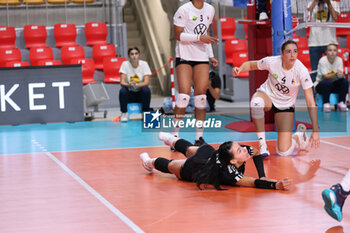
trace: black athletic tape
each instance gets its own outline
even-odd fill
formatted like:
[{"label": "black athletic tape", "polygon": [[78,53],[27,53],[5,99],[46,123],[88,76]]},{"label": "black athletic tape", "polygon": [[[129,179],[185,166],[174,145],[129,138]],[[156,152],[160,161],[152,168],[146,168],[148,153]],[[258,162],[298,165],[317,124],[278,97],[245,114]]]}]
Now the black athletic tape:
[{"label": "black athletic tape", "polygon": [[178,139],[180,140],[177,140],[174,146],[176,151],[178,151],[185,155],[186,157],[186,152],[188,147],[193,146],[193,144],[189,142],[188,141],[183,139]]},{"label": "black athletic tape", "polygon": [[259,155],[257,156],[253,156],[253,160],[257,170],[259,178],[267,176],[265,174],[263,161],[262,156],[263,155]]},{"label": "black athletic tape", "polygon": [[155,168],[160,171],[164,173],[168,173],[172,174],[168,169],[168,165],[172,160],[165,159],[165,158],[160,157],[156,159],[154,163]]},{"label": "black athletic tape", "polygon": [[276,182],[266,181],[267,180],[256,179],[254,182],[254,183],[257,188],[268,189],[276,189]]}]

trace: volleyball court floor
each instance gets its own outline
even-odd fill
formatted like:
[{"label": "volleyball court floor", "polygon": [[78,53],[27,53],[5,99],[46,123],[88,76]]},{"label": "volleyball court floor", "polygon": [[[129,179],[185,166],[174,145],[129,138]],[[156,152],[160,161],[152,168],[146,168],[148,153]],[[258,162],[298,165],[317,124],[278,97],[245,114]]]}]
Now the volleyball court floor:
[{"label": "volleyball court floor", "polygon": [[[228,191],[198,190],[195,184],[177,180],[173,175],[156,172],[152,175],[147,173],[141,165],[139,154],[147,151],[151,157],[162,156],[173,159],[184,157],[178,153],[174,153],[157,140],[157,132],[144,132],[141,121],[130,121],[126,123],[102,121],[11,126],[0,126],[0,232],[8,233],[89,232],[238,232],[242,233],[279,232],[308,232],[312,233],[325,232],[350,232],[350,200],[346,201],[343,210],[343,222],[338,222],[327,215],[323,209],[322,190],[340,181],[350,166],[350,140],[349,113],[334,112],[327,115],[319,111],[319,119],[321,127],[329,124],[330,119],[339,129],[322,131],[320,147],[289,157],[280,157],[275,155],[276,132],[267,132],[268,143],[272,156],[264,160],[267,177],[278,179],[286,177],[292,178],[293,184],[291,191],[280,191],[238,187],[229,187]],[[205,132],[204,136],[207,142],[216,147],[224,141],[233,140],[247,144],[257,146],[255,133],[241,133],[227,129],[217,132]],[[226,124],[248,116],[215,116]],[[253,162],[248,160],[246,175],[257,176]],[[190,141],[194,141],[194,132],[184,132],[179,135]]]}]

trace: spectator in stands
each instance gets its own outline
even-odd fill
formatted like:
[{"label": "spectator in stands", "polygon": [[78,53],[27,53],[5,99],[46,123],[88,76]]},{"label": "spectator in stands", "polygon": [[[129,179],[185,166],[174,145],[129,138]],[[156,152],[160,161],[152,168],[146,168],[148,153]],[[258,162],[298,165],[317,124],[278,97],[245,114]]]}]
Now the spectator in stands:
[{"label": "spectator in stands", "polygon": [[338,49],[336,44],[328,44],[326,51],[326,56],[322,57],[319,61],[317,75],[317,79],[314,85],[316,89],[317,93],[321,94],[323,99],[323,108],[324,112],[331,112],[331,107],[329,102],[329,97],[331,93],[339,93],[339,99],[338,108],[342,111],[348,111],[345,101],[346,95],[348,91],[349,85],[348,80],[344,79],[343,66],[343,62],[341,58],[337,56]]},{"label": "spectator in stands", "polygon": [[[310,27],[309,44],[309,51],[311,66],[312,71],[316,71],[320,59],[325,52],[328,44],[338,44],[336,37],[336,28],[332,27]],[[325,22],[335,22],[337,19],[340,11],[339,8],[339,3],[335,1],[325,0],[312,0],[308,5],[307,9],[309,14],[309,20],[320,23]],[[317,73],[315,72],[311,74],[312,81],[315,82],[316,77]]]},{"label": "spectator in stands", "polygon": [[149,66],[147,62],[139,59],[140,57],[140,51],[137,47],[129,48],[128,53],[129,61],[123,62],[120,69],[121,79],[121,89],[119,95],[121,113],[121,121],[125,123],[128,119],[127,110],[127,103],[137,102],[142,103],[142,111],[149,111],[150,102],[151,96],[151,92],[148,86],[151,73]]},{"label": "spectator in stands", "polygon": [[267,0],[258,0],[258,8],[259,16],[259,20],[267,20],[269,19],[267,13],[267,9],[266,4],[267,6]]},{"label": "spectator in stands", "polygon": [[[221,82],[220,78],[215,71],[211,71],[209,75],[209,85],[206,93],[207,99],[206,111],[209,112],[214,112],[215,110],[215,101],[220,98],[221,86]],[[173,98],[169,97],[164,99],[163,105],[160,111],[167,114],[173,112],[172,105],[172,99]],[[186,108],[185,112],[188,113],[193,113],[194,109],[195,109],[194,100],[194,91],[192,87],[189,103]]]}]

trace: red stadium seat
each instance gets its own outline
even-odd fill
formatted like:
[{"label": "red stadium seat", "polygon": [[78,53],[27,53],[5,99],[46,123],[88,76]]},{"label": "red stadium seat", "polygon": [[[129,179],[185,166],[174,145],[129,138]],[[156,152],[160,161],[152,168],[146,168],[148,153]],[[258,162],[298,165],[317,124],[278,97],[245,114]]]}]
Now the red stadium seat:
[{"label": "red stadium seat", "polygon": [[95,68],[98,69],[103,69],[103,59],[107,57],[116,57],[116,52],[115,45],[111,44],[105,44],[103,45],[95,45],[94,44],[92,53],[95,64]]},{"label": "red stadium seat", "polygon": [[60,60],[42,60],[38,61],[38,66],[49,66],[58,65],[62,65],[62,64]]},{"label": "red stadium seat", "polygon": [[[235,35],[236,25],[235,18],[231,17],[220,17],[222,34],[222,40],[235,39]],[[213,28],[215,35],[216,37],[217,35],[217,22],[218,18],[214,18],[213,23]]]},{"label": "red stadium seat", "polygon": [[[337,20],[335,21],[338,23],[350,23],[350,13],[340,13]],[[350,34],[350,28],[336,28],[336,35],[339,36],[349,36]]]},{"label": "red stadium seat", "polygon": [[232,54],[239,51],[247,52],[248,48],[247,41],[244,39],[232,39],[228,40],[225,40],[225,49],[226,59],[226,63],[231,64],[233,63],[233,58]]},{"label": "red stadium seat", "polygon": [[293,40],[297,43],[299,51],[301,49],[308,49],[308,39],[305,37],[293,37]]},{"label": "red stadium seat", "polygon": [[84,49],[83,47],[79,45],[74,45],[76,46],[65,46],[61,48],[61,59],[64,65],[65,64],[72,64],[71,61],[71,60],[76,58],[80,59],[84,59],[85,58],[85,54]]},{"label": "red stadium seat", "polygon": [[76,58],[74,59],[73,59],[71,64],[82,64],[82,81],[84,85],[88,84],[89,83],[95,82],[94,78],[95,66],[93,59],[82,59]]},{"label": "red stadium seat", "polygon": [[51,47],[43,47],[41,48],[31,48],[29,54],[29,58],[32,66],[37,66],[39,65],[39,61],[53,61],[54,55],[53,56],[53,51]]},{"label": "red stadium seat", "polygon": [[6,67],[6,64],[9,62],[20,62],[22,61],[22,57],[21,52],[18,48],[14,48],[10,49],[0,48],[0,67]]},{"label": "red stadium seat", "polygon": [[86,45],[91,46],[98,44],[107,44],[106,38],[107,38],[108,31],[107,28],[106,23],[98,22],[89,22],[85,24],[85,31],[86,41]]},{"label": "red stadium seat", "polygon": [[[245,51],[241,51],[233,53],[232,58],[233,56],[232,62],[233,60],[233,65],[234,67],[238,67],[242,65],[244,62],[248,61],[248,53]],[[249,72],[242,72],[236,77],[241,78],[248,78],[249,76]]]},{"label": "red stadium seat", "polygon": [[309,50],[307,49],[300,49],[298,55],[298,59],[304,64],[307,69],[308,67],[309,72],[311,72],[311,65],[310,61]]},{"label": "red stadium seat", "polygon": [[15,46],[16,34],[15,29],[14,27],[0,26],[0,48],[13,48],[17,47]]},{"label": "red stadium seat", "polygon": [[47,46],[46,43],[47,34],[46,27],[43,25],[27,25],[24,27],[24,31],[25,47],[28,48],[39,47],[43,47]]},{"label": "red stadium seat", "polygon": [[75,24],[68,24],[63,23],[59,24],[55,24],[54,27],[54,35],[56,43],[55,46],[58,47],[68,46],[72,46],[76,45],[76,41],[77,33]]},{"label": "red stadium seat", "polygon": [[104,58],[103,66],[103,70],[105,75],[104,82],[109,83],[120,83],[120,75],[119,71],[122,63],[127,60],[123,57],[106,57],[108,58]]},{"label": "red stadium seat", "polygon": [[6,65],[6,67],[21,67],[30,66],[29,62],[25,62],[17,61],[19,62],[15,61],[10,61],[12,62],[7,62]]}]

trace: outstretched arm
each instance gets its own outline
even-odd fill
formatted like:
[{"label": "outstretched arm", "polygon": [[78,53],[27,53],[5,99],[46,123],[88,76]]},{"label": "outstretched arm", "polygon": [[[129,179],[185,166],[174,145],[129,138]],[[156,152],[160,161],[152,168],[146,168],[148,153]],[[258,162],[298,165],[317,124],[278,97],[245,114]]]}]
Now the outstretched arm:
[{"label": "outstretched arm", "polygon": [[291,189],[290,188],[291,181],[289,178],[285,178],[278,181],[277,182],[269,181],[261,179],[257,179],[252,177],[246,176],[243,177],[243,178],[239,180],[236,184],[240,186],[249,187],[253,187],[265,189],[287,190]]},{"label": "outstretched arm", "polygon": [[320,142],[319,131],[318,121],[317,114],[317,107],[316,107],[314,98],[312,88],[307,88],[309,89],[305,89],[304,92],[306,102],[308,109],[309,115],[312,123],[313,131],[311,135],[310,140],[311,146],[316,148],[318,147]]},{"label": "outstretched arm", "polygon": [[234,76],[238,76],[240,72],[245,72],[253,70],[257,70],[258,69],[257,65],[257,61],[246,61],[248,62],[244,62],[240,67],[234,67],[232,71],[232,75]]}]

